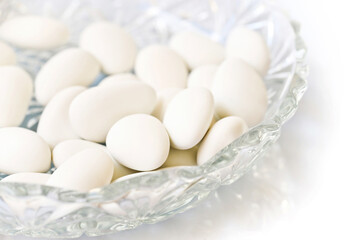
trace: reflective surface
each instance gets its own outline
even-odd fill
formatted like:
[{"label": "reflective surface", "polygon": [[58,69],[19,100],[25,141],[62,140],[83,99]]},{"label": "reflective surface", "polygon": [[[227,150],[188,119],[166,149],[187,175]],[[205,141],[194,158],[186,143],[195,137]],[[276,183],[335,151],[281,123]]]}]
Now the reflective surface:
[{"label": "reflective surface", "polygon": [[[307,67],[304,61],[306,50],[297,32],[298,28],[266,1],[220,1],[199,1],[195,3],[191,1],[107,1],[107,5],[102,1],[64,1],[56,6],[53,1],[37,0],[25,5],[12,1],[9,10],[0,13],[22,14],[28,12],[32,12],[59,17],[70,25],[74,36],[70,45],[75,44],[79,30],[92,21],[103,19],[105,15],[111,20],[125,26],[135,37],[139,46],[155,43],[164,43],[175,32],[182,29],[191,29],[205,33],[222,42],[230,29],[237,24],[244,24],[264,35],[271,50],[272,60],[271,68],[265,80],[268,89],[270,106],[264,121],[224,149],[206,164],[200,167],[182,167],[146,173],[136,174],[98,190],[87,193],[81,193],[43,186],[5,183],[0,183],[0,194],[2,198],[0,205],[0,230],[5,234],[23,234],[32,236],[57,237],[76,237],[84,233],[93,236],[134,228],[144,223],[155,223],[195,206],[220,186],[232,183],[244,175],[278,138],[282,124],[292,117],[306,88]],[[55,52],[43,52],[25,51],[18,49],[20,64],[34,75],[45,60]],[[34,101],[23,126],[34,129],[42,107]],[[277,196],[270,205],[284,205],[285,209],[291,207],[291,200],[284,198],[282,193],[275,190],[268,193]],[[250,197],[238,211],[250,208],[253,215],[260,204]],[[270,169],[266,167],[253,172],[256,180],[265,181],[266,173]],[[239,198],[238,193],[226,193],[225,189],[215,194],[220,198],[224,196]],[[276,162],[275,170],[283,164]]]}]

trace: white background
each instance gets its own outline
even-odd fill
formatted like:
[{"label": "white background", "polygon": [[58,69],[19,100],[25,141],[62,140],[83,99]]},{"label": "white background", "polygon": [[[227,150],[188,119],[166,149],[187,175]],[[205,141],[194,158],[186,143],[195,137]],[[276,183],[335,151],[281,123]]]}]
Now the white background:
[{"label": "white background", "polygon": [[[360,68],[359,48],[360,40],[360,6],[357,0],[273,0],[302,25],[302,34],[308,46],[308,60],[311,70],[309,80],[309,88],[295,117],[285,125],[279,142],[253,172],[232,185],[224,187],[196,208],[159,224],[142,226],[134,230],[92,239],[226,239],[317,239],[321,238],[340,239],[360,239],[360,197],[360,142],[359,138],[360,84],[359,72]],[[28,239],[19,236],[15,239]],[[7,236],[2,239],[13,239]]]}]

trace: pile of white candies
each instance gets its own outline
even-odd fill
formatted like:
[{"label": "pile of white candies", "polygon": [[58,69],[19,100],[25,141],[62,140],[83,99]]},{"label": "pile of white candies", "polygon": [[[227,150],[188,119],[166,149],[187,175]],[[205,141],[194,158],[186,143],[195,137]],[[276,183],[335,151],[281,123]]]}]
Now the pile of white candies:
[{"label": "pile of white candies", "polygon": [[[108,22],[95,22],[85,28],[80,36],[78,48],[70,48],[60,51],[45,63],[36,76],[34,86],[30,75],[16,64],[15,52],[5,42],[21,49],[46,50],[60,47],[69,40],[69,31],[67,26],[58,20],[40,16],[25,15],[11,18],[0,25],[0,37],[5,41],[0,43],[0,172],[10,175],[1,181],[8,182],[21,182],[42,184],[81,191],[87,191],[104,186],[123,176],[140,171],[149,171],[165,167],[200,165],[206,162],[220,150],[243,134],[247,129],[261,122],[267,109],[267,94],[263,79],[268,70],[270,62],[269,51],[261,35],[243,27],[233,28],[224,46],[199,33],[186,31],[175,34],[168,45],[151,45],[138,50],[133,37],[118,25]],[[38,125],[37,132],[18,127],[25,118],[34,90],[37,101],[45,106]],[[98,86],[89,88],[101,71],[108,75]],[[52,162],[57,169],[52,174],[46,174]]]}]

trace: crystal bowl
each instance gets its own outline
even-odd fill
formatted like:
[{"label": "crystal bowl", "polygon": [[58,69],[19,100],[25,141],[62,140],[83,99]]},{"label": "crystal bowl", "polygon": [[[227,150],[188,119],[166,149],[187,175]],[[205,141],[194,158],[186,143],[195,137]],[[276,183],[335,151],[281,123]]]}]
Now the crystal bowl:
[{"label": "crystal bowl", "polygon": [[[154,43],[166,43],[173,33],[185,29],[201,32],[222,43],[231,29],[237,25],[244,25],[262,34],[270,49],[272,62],[270,70],[264,80],[268,89],[269,107],[264,121],[224,148],[203,166],[177,167],[129,175],[105,187],[86,193],[71,191],[42,185],[0,182],[0,234],[15,235],[19,234],[36,237],[78,237],[83,234],[96,236],[134,228],[142,224],[156,223],[193,207],[222,185],[234,182],[246,173],[279,137],[281,126],[294,115],[306,87],[306,80],[308,69],[305,61],[306,49],[300,36],[298,24],[290,20],[275,6],[268,0],[171,0],[135,0],[131,1],[121,0],[58,0],[2,0],[0,4],[0,23],[10,16],[31,13],[55,17],[64,21],[71,28],[72,37],[67,47],[76,45],[79,32],[90,22],[106,19],[124,26],[134,37],[139,47]],[[64,47],[49,51],[39,51],[16,49],[19,65],[35,76],[42,63]],[[26,118],[22,126],[35,130],[43,107],[33,99]],[[99,76],[98,82],[105,76]],[[7,176],[1,173],[0,177]]]}]

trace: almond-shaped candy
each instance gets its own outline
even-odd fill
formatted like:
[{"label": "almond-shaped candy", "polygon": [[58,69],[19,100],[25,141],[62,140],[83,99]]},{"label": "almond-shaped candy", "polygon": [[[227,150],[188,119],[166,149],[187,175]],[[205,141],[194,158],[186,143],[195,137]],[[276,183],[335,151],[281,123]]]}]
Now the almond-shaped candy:
[{"label": "almond-shaped candy", "polygon": [[60,166],[60,167],[56,169],[49,179],[47,185],[84,192],[88,191],[92,189],[101,187],[106,185],[110,183],[113,175],[114,167],[113,161],[109,155],[106,151],[98,149],[93,148],[84,150],[74,155]]},{"label": "almond-shaped candy", "polygon": [[112,156],[123,165],[129,168],[140,171],[149,171],[160,167],[164,163],[168,156],[170,145],[169,138],[165,128],[159,120],[152,116],[144,114],[135,114],[123,118],[116,123],[110,130],[106,140],[106,144]]},{"label": "almond-shaped candy", "polygon": [[212,89],[213,80],[215,76],[216,70],[217,72],[218,66],[216,65],[204,65],[194,69],[189,75],[188,80],[187,86],[190,87],[202,87],[206,88],[210,90]]},{"label": "almond-shaped candy", "polygon": [[226,117],[216,122],[211,128],[208,132],[205,137],[200,144],[197,154],[197,162],[199,166],[212,158],[215,154],[232,142],[241,136],[247,129],[247,125],[243,119],[239,117],[233,116],[229,116],[231,117]]},{"label": "almond-shaped candy", "polygon": [[181,166],[192,166],[196,165],[196,150],[192,148],[193,149],[184,150],[180,150],[172,148],[171,147],[168,158],[162,166],[162,168],[172,167]]},{"label": "almond-shaped candy", "polygon": [[222,118],[228,116],[239,116],[245,120],[249,127],[252,127],[262,121],[267,109],[267,91],[264,82],[260,76],[250,65],[239,59],[226,59],[220,66],[215,76],[212,91],[215,99],[216,113]]},{"label": "almond-shaped candy", "polygon": [[183,89],[177,88],[166,88],[168,89],[164,89],[157,92],[157,102],[154,110],[152,113],[152,115],[162,121],[166,110],[167,106],[169,103],[177,93],[178,93]]},{"label": "almond-shaped candy", "polygon": [[5,65],[12,65],[16,64],[16,56],[14,51],[11,47],[4,43],[0,41],[0,66]]},{"label": "almond-shaped candy", "polygon": [[57,144],[65,140],[72,139],[76,139],[80,137],[73,131],[70,123],[69,116],[69,111],[70,105],[72,101],[75,97],[87,88],[80,86],[74,86],[65,89],[56,94],[50,101],[45,108],[40,118],[37,130],[37,132],[49,145],[52,148]]},{"label": "almond-shaped candy", "polygon": [[47,144],[39,135],[32,131],[27,129],[15,127],[9,127],[5,128],[0,128],[0,172],[8,174],[23,172],[45,172],[50,169],[51,159],[51,152],[49,147]]},{"label": "almond-shaped candy", "polygon": [[185,88],[186,86],[188,71],[184,61],[179,55],[167,46],[157,45],[151,45],[141,50],[138,55],[136,60],[135,67],[135,71],[139,79],[152,86],[154,89],[159,90],[167,88]]},{"label": "almond-shaped candy", "polygon": [[99,61],[101,63],[102,69],[106,74],[113,74],[130,71],[134,65],[137,49],[135,42],[131,35],[124,29],[113,23],[102,21],[94,23],[89,26],[81,33],[79,45],[82,48],[92,53]]},{"label": "almond-shaped candy", "polygon": [[40,184],[45,185],[51,175],[52,174],[42,173],[24,172],[22,173],[16,173],[8,176],[2,179],[1,182],[10,182],[23,183],[36,184]]},{"label": "almond-shaped candy", "polygon": [[22,69],[16,66],[0,66],[0,127],[10,127],[19,126],[22,122],[26,114],[32,95],[33,89],[33,85],[32,80],[29,74]]},{"label": "almond-shaped candy", "polygon": [[117,74],[111,75],[105,78],[100,82],[99,86],[102,86],[110,84],[116,84],[120,82],[129,81],[138,80],[138,79],[134,74],[128,73],[119,73],[121,74]]},{"label": "almond-shaped candy", "polygon": [[150,114],[154,109],[156,102],[156,93],[151,87],[143,83],[135,81],[131,82],[127,81],[127,82],[115,84],[111,84],[107,86],[100,86],[88,89],[77,96],[73,101],[70,107],[70,121],[74,130],[81,138],[100,143],[105,142],[106,136],[111,127],[121,118],[128,115],[138,113],[145,113]]},{"label": "almond-shaped candy", "polygon": [[35,83],[35,92],[37,100],[45,106],[55,94],[64,89],[73,86],[88,86],[93,82],[100,71],[100,66],[98,62],[90,53],[78,48],[69,48],[58,53],[43,65],[36,78]]},{"label": "almond-shaped candy", "polygon": [[226,56],[229,58],[237,58],[241,59],[251,65],[261,76],[265,76],[268,71],[270,64],[270,54],[269,49],[266,43],[264,38],[258,33],[250,29],[243,27],[237,27],[231,31],[227,39],[226,44]]},{"label": "almond-shaped candy", "polygon": [[165,113],[163,122],[168,132],[171,142],[172,147],[182,150],[189,149],[199,143],[206,133],[212,121],[214,113],[214,101],[211,92],[204,88],[194,88],[196,87],[183,90],[172,99],[168,105]]},{"label": "almond-shaped candy", "polygon": [[224,60],[225,56],[225,51],[224,47],[220,44],[212,40],[208,37],[196,32],[184,31],[174,35],[170,41],[170,47],[176,51],[185,61],[191,70],[192,69],[203,65],[214,64],[220,64]]},{"label": "almond-shaped candy", "polygon": [[22,48],[37,49],[41,50],[55,48],[60,46],[64,44],[68,41],[69,37],[69,31],[66,25],[60,21],[52,18],[40,16],[27,15],[15,17],[5,21],[0,27],[0,36],[7,41],[16,46]]},{"label": "almond-shaped candy", "polygon": [[[63,163],[69,159],[74,155],[84,150],[94,148],[106,151],[111,156],[111,155],[105,146],[92,142],[84,140],[78,139],[74,139],[70,140],[66,140],[56,145],[52,152],[53,160],[55,167],[60,167]],[[119,163],[111,157],[114,164],[114,171],[113,175],[112,180],[113,181],[123,176],[131,174],[135,172],[134,170],[127,168]]]}]

